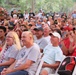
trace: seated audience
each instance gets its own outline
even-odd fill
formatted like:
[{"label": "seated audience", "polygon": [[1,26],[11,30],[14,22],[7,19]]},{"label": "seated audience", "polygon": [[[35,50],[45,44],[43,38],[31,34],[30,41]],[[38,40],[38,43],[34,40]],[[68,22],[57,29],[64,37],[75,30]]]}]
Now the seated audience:
[{"label": "seated audience", "polygon": [[44,62],[42,66],[42,69],[40,75],[45,75],[52,74],[54,71],[55,70],[57,69],[59,65],[62,60],[62,55],[63,55],[62,51],[59,46],[60,36],[60,34],[56,32],[52,32],[54,33],[50,34],[51,36],[51,41],[52,45],[49,43],[44,49],[43,54],[44,54],[42,58],[42,59]]},{"label": "seated audience", "polygon": [[2,75],[6,74],[4,75],[35,75],[35,73],[37,69],[38,63],[39,65],[40,54],[40,50],[39,46],[35,43],[34,42],[32,33],[29,31],[24,31],[22,34],[21,39],[23,43],[24,47],[21,49],[16,58],[16,61],[9,67],[4,69],[1,73]]},{"label": "seated audience", "polygon": [[0,73],[3,69],[4,68],[5,68],[9,66],[15,61],[16,57],[16,56],[18,52],[21,48],[19,39],[18,35],[14,32],[10,31],[12,32],[8,32],[7,36],[6,34],[6,40],[5,38],[6,41],[0,54]]}]

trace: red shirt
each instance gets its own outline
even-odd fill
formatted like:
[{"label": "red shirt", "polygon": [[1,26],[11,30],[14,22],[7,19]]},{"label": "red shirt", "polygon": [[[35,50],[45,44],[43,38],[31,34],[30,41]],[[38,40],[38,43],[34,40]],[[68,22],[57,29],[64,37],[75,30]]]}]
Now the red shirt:
[{"label": "red shirt", "polygon": [[65,29],[63,30],[68,30],[69,31],[73,29],[74,28],[72,28],[68,26],[67,26],[63,28]]},{"label": "red shirt", "polygon": [[[73,53],[70,54],[70,56],[76,56],[76,48],[75,46]],[[73,47],[75,45],[74,43]]]},{"label": "red shirt", "polygon": [[0,53],[2,49],[0,46]]},{"label": "red shirt", "polygon": [[66,46],[67,50],[68,48],[69,50],[70,42],[69,38],[65,38],[63,41],[65,46]]}]

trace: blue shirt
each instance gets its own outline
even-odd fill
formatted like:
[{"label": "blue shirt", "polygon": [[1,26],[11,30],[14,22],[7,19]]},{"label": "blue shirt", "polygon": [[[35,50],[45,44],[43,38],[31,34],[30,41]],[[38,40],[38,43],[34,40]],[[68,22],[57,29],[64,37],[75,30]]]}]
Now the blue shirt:
[{"label": "blue shirt", "polygon": [[76,19],[76,14],[72,14],[72,18]]},{"label": "blue shirt", "polygon": [[55,47],[50,44],[48,44],[44,49],[44,53],[43,51],[44,55],[42,59],[43,61],[49,64],[52,64],[56,62],[57,61],[62,61],[62,57],[63,55],[62,51],[59,46]]}]

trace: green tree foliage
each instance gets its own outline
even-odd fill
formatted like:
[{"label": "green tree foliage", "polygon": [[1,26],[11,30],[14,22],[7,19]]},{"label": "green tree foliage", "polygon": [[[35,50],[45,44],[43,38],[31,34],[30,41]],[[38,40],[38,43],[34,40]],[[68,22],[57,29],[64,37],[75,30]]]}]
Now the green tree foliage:
[{"label": "green tree foliage", "polygon": [[76,0],[74,0],[72,1],[76,2]]},{"label": "green tree foliage", "polygon": [[[30,10],[32,7],[33,5],[35,7],[35,11],[39,11],[37,10],[42,9],[47,12],[49,11],[58,12],[68,12],[72,10],[74,3],[75,1],[76,3],[76,0],[0,0],[0,5],[8,9],[15,7],[13,8],[19,8],[23,11],[26,10]],[[33,4],[32,5],[32,1],[37,1]]]}]

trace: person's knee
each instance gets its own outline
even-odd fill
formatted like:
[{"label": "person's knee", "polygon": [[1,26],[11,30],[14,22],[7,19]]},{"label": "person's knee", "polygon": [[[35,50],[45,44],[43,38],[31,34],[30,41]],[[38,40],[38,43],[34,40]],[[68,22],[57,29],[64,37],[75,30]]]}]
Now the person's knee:
[{"label": "person's knee", "polygon": [[41,75],[48,75],[48,74],[47,70],[42,70],[40,74]]}]

